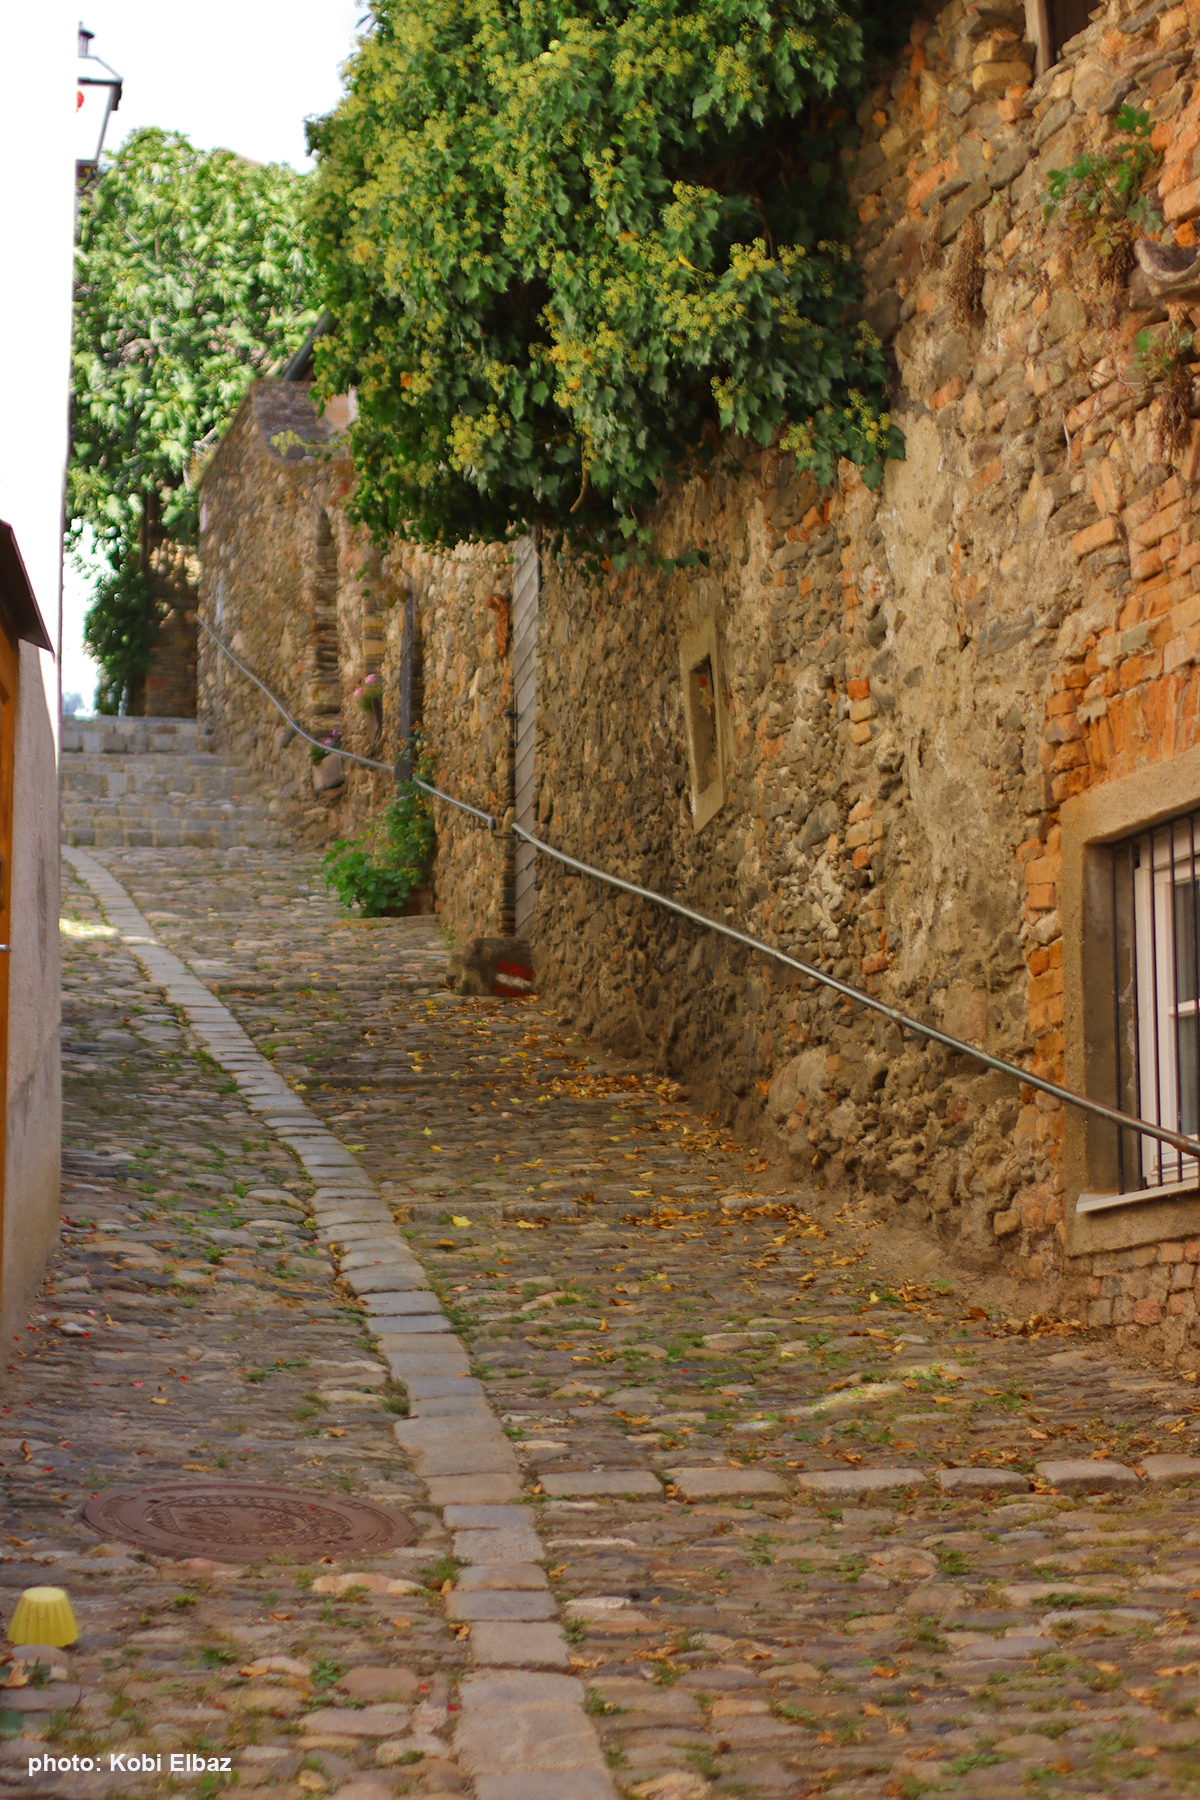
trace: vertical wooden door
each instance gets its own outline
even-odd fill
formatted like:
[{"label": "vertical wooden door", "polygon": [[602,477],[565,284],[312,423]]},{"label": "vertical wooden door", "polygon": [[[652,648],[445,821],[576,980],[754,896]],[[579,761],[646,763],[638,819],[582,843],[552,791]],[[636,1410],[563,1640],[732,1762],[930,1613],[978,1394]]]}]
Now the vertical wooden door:
[{"label": "vertical wooden door", "polygon": [[6,1158],[8,1037],[11,922],[14,765],[16,710],[19,663],[18,644],[0,619],[0,947],[0,1044],[0,1292],[3,1288],[4,1204],[4,1175]]},{"label": "vertical wooden door", "polygon": [[[536,827],[536,793],[535,748],[537,704],[537,649],[540,573],[537,543],[531,534],[517,540],[513,548],[512,627],[516,723],[515,822],[533,833]],[[536,851],[519,839],[516,848],[515,928],[519,938],[527,932],[532,921],[536,898]]]}]

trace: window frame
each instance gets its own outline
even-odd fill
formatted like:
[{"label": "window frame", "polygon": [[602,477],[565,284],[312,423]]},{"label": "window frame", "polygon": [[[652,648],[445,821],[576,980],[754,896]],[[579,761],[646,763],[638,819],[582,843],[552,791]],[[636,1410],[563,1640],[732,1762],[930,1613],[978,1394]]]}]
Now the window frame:
[{"label": "window frame", "polygon": [[[1119,762],[1111,777],[1062,802],[1059,812],[1062,866],[1058,895],[1063,953],[1063,1054],[1065,1086],[1110,1104],[1117,1089],[1119,1009],[1115,1003],[1119,987],[1134,978],[1121,962],[1122,904],[1114,878],[1113,846],[1200,811],[1200,749],[1199,745],[1122,773]],[[1064,1105],[1058,1166],[1061,1171],[1064,1249],[1071,1258],[1200,1235],[1200,1183],[1190,1181],[1119,1190],[1118,1132],[1112,1125]],[[1122,1111],[1141,1110],[1125,1076]],[[1129,929],[1125,942],[1134,943],[1136,933]],[[1197,849],[1200,853],[1200,822],[1197,818]]]},{"label": "window frame", "polygon": [[[1196,814],[1162,824],[1139,838],[1143,853],[1134,872],[1134,926],[1135,930],[1137,1079],[1140,1117],[1190,1134],[1196,1126],[1197,1094],[1191,1094],[1193,1118],[1185,1118],[1182,1102],[1180,1017],[1198,1018],[1200,995],[1181,1001],[1178,990],[1180,969],[1177,907],[1173,902],[1183,876],[1193,890],[1193,929],[1192,987],[1195,983],[1197,961],[1195,891],[1200,872],[1200,857],[1196,842]],[[1200,1162],[1151,1138],[1140,1139],[1140,1191],[1187,1191],[1200,1185]]]}]

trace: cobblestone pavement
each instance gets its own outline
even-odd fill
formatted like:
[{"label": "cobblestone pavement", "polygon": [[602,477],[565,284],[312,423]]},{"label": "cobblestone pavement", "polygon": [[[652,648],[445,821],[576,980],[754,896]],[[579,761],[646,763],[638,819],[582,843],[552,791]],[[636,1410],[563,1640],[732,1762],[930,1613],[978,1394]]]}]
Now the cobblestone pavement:
[{"label": "cobblestone pavement", "polygon": [[[359,921],[338,913],[302,856],[122,851],[103,855],[165,946],[191,965],[391,1203],[355,1221],[332,1206],[153,991],[82,887],[68,890],[68,1242],[17,1368],[3,1443],[9,1501],[4,1589],[59,1578],[75,1597],[85,1636],[5,1751],[10,1791],[95,1795],[133,1789],[78,1775],[36,1786],[15,1759],[49,1747],[200,1744],[235,1752],[241,1785],[362,1800],[473,1789],[480,1800],[594,1800],[612,1788],[649,1800],[704,1800],[704,1796],[1171,1795],[1200,1792],[1199,1402],[1194,1383],[1123,1359],[1099,1336],[990,1317],[987,1292],[958,1276],[907,1285],[869,1211],[822,1212],[820,1197],[776,1194],[767,1170],[690,1109],[673,1084],[589,1063],[541,1004],[462,999],[439,986],[446,955],[433,921]],[[415,1512],[421,1542],[348,1572],[413,1582],[413,1592],[320,1596],[348,1567],[200,1568],[98,1546],[77,1512],[89,1491],[194,1465],[347,1489]],[[425,1397],[459,1351],[409,1316],[434,1305],[427,1278],[479,1376],[442,1402]],[[456,1439],[477,1447],[458,1473]]]}]

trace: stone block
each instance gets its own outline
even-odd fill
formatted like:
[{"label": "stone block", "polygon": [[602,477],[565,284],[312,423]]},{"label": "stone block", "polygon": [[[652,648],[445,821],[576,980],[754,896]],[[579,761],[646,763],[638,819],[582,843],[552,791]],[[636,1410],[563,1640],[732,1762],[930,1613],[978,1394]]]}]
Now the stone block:
[{"label": "stone block", "polygon": [[532,1515],[527,1508],[512,1505],[484,1503],[453,1503],[445,1505],[444,1522],[451,1530],[480,1529],[522,1531],[533,1529]]},{"label": "stone block", "polygon": [[401,1262],[388,1262],[366,1269],[351,1269],[343,1273],[343,1278],[358,1297],[382,1293],[399,1286],[400,1281],[408,1272],[408,1266]]},{"label": "stone block", "polygon": [[312,775],[313,791],[318,794],[331,792],[343,786],[345,777],[343,757],[338,753],[333,751],[313,766]]},{"label": "stone block", "polygon": [[621,1636],[657,1634],[661,1623],[628,1603],[624,1596],[601,1595],[576,1599],[568,1602],[565,1609],[568,1619],[581,1621],[586,1624],[589,1634],[598,1634]]},{"label": "stone block", "polygon": [[[486,1451],[499,1448],[507,1450],[515,1468],[511,1447],[492,1416],[485,1421],[461,1423],[452,1418],[403,1418],[396,1421],[393,1430],[397,1442],[406,1452],[419,1459],[432,1456],[441,1451],[478,1451],[481,1455]],[[433,1472],[458,1472],[437,1470]]]},{"label": "stone block", "polygon": [[338,1787],[334,1793],[330,1796],[330,1800],[392,1800],[395,1790],[390,1780],[377,1774],[360,1774]]},{"label": "stone block", "polygon": [[538,1562],[544,1557],[545,1552],[535,1532],[531,1528],[524,1531],[467,1530],[456,1532],[454,1539],[454,1554],[464,1562]]},{"label": "stone block", "polygon": [[447,1597],[446,1618],[455,1621],[542,1621],[555,1619],[556,1605],[553,1595],[547,1590],[538,1591],[527,1589],[508,1590],[502,1589],[466,1590],[458,1588]]},{"label": "stone block", "polygon": [[778,1334],[772,1331],[738,1331],[710,1333],[703,1336],[702,1343],[706,1349],[731,1352],[757,1344],[774,1343]]},{"label": "stone block", "polygon": [[423,1270],[413,1270],[411,1278],[406,1274],[404,1280],[396,1282],[395,1290],[363,1295],[363,1303],[369,1316],[402,1309],[403,1303],[409,1294],[416,1292],[429,1292],[428,1281]]},{"label": "stone block", "polygon": [[949,244],[969,215],[988,202],[992,191],[985,177],[980,176],[947,202],[944,210],[940,238],[942,245]]},{"label": "stone block", "polygon": [[478,1670],[467,1675],[461,1685],[459,1699],[464,1715],[471,1711],[556,1710],[582,1709],[585,1698],[583,1684],[577,1678],[551,1674],[529,1674],[503,1670]]},{"label": "stone block", "polygon": [[948,1583],[929,1582],[910,1590],[903,1603],[905,1612],[911,1616],[930,1617],[941,1617],[966,1606],[968,1599],[966,1592]]},{"label": "stone block", "polygon": [[647,1724],[690,1726],[701,1722],[699,1702],[694,1693],[674,1684],[668,1687],[656,1686],[639,1677],[619,1676],[603,1676],[589,1683],[605,1701],[627,1715],[635,1715]]},{"label": "stone block", "polygon": [[976,94],[1002,94],[1010,87],[1028,85],[1030,69],[1024,61],[1014,58],[1010,60],[988,60],[976,64],[972,71],[972,87]]},{"label": "stone block", "polygon": [[432,1316],[443,1317],[437,1297],[428,1288],[415,1288],[387,1296],[391,1304],[374,1306],[371,1310],[370,1321],[372,1328],[381,1332],[396,1328],[387,1323],[388,1319]]},{"label": "stone block", "polygon": [[410,1392],[410,1416],[424,1420],[452,1418],[462,1420],[482,1420],[493,1417],[485,1399],[468,1394],[437,1397],[414,1400]]},{"label": "stone block", "polygon": [[587,1768],[561,1772],[545,1771],[477,1777],[475,1783],[476,1800],[617,1800],[617,1792],[607,1772],[600,1768]]},{"label": "stone block", "polygon": [[519,1478],[513,1474],[482,1473],[462,1476],[445,1476],[428,1479],[427,1487],[431,1505],[441,1507],[451,1504],[483,1504],[500,1503],[518,1498],[522,1491]]},{"label": "stone block", "polygon": [[425,1447],[401,1443],[412,1457],[419,1473],[431,1476],[469,1476],[483,1474],[516,1474],[516,1460],[507,1441],[493,1442],[483,1436],[467,1438],[460,1444],[439,1443]]},{"label": "stone block", "polygon": [[467,1394],[481,1398],[485,1397],[484,1385],[476,1378],[468,1376],[429,1376],[416,1376],[406,1384],[411,1399],[430,1399]]},{"label": "stone block", "polygon": [[780,1477],[767,1471],[754,1468],[703,1467],[690,1469],[682,1468],[669,1471],[669,1477],[685,1499],[696,1501],[739,1496],[770,1495],[787,1496],[788,1488]]},{"label": "stone block", "polygon": [[364,1665],[349,1670],[336,1684],[339,1691],[355,1702],[411,1702],[417,1697],[419,1686],[418,1678],[411,1670],[401,1667]]},{"label": "stone block", "polygon": [[[501,1668],[564,1669],[569,1666],[567,1643],[560,1627],[551,1623],[519,1623],[495,1621],[482,1621],[471,1628],[472,1653],[477,1663]],[[529,1767],[547,1767],[547,1763],[530,1762]],[[581,1711],[577,1716],[586,1723],[586,1716]]]},{"label": "stone block", "polygon": [[476,1564],[461,1570],[457,1580],[457,1589],[463,1592],[498,1591],[529,1591],[544,1590],[549,1586],[544,1569],[532,1563],[497,1562]]},{"label": "stone block", "polygon": [[1035,1465],[1037,1475],[1049,1485],[1065,1493],[1094,1493],[1127,1491],[1138,1488],[1139,1480],[1135,1471],[1128,1466],[1117,1462],[1101,1460],[1065,1459],[1040,1462]]},{"label": "stone block", "polygon": [[927,1478],[925,1472],[916,1468],[896,1467],[895,1468],[823,1471],[817,1471],[801,1475],[796,1479],[800,1488],[826,1497],[853,1499],[865,1495],[921,1486]]},{"label": "stone block", "polygon": [[[1082,1582],[1070,1580],[1016,1582],[1007,1584],[1000,1589],[1000,1599],[1003,1605],[1014,1608],[1025,1608],[1048,1600],[1053,1596],[1066,1593],[1077,1599],[1099,1602],[1120,1596],[1127,1583],[1118,1577],[1105,1584],[1098,1578]],[[1081,1614],[1073,1608],[1070,1615],[1073,1622],[1078,1624]],[[1103,1616],[1097,1603],[1094,1616]],[[1058,1614],[1055,1622],[1062,1623],[1062,1615]]]},{"label": "stone block", "polygon": [[396,1705],[373,1705],[364,1707],[320,1708],[305,1715],[303,1724],[306,1734],[325,1732],[347,1737],[383,1738],[397,1735],[408,1728],[410,1714],[407,1707]]},{"label": "stone block", "polygon": [[391,1347],[403,1349],[403,1344],[389,1346],[385,1340],[397,1338],[405,1340],[418,1334],[449,1334],[452,1330],[450,1322],[440,1311],[423,1310],[418,1313],[404,1314],[390,1314],[373,1316],[370,1322],[371,1328],[384,1344],[385,1349]]},{"label": "stone block", "polygon": [[1120,528],[1118,520],[1113,515],[1104,515],[1096,523],[1077,532],[1072,539],[1072,554],[1077,562],[1096,550],[1117,541],[1120,536]]},{"label": "stone block", "polygon": [[[83,1692],[78,1685],[60,1682],[51,1682],[41,1689],[28,1686],[15,1692],[19,1695],[19,1706],[12,1708],[26,1714],[39,1713],[68,1712],[79,1704]],[[269,1693],[274,1697],[270,1702],[264,1701],[261,1710],[281,1713],[292,1709],[290,1703],[300,1698],[293,1690],[278,1689],[259,1689],[260,1695]],[[250,1688],[242,1691],[250,1694]]]},{"label": "stone block", "polygon": [[540,1479],[545,1494],[556,1497],[629,1496],[663,1497],[663,1488],[657,1477],[649,1470],[631,1469],[546,1474]]},{"label": "stone block", "polygon": [[972,1494],[1028,1491],[1030,1483],[1027,1477],[1013,1470],[984,1467],[964,1467],[937,1470],[935,1478],[944,1492],[955,1494]]},{"label": "stone block", "polygon": [[1159,1483],[1190,1480],[1200,1480],[1200,1457],[1173,1454],[1148,1455],[1141,1460],[1141,1467],[1146,1479],[1153,1483]]}]

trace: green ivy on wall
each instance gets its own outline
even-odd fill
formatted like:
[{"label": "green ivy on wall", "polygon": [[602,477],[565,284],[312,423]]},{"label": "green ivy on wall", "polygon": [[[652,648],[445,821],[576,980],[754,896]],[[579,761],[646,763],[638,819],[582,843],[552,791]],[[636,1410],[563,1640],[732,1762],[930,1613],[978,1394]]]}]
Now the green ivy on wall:
[{"label": "green ivy on wall", "polygon": [[309,210],[320,298],[338,322],[318,348],[318,384],[326,396],[355,386],[359,410],[353,433],[357,515],[377,532],[432,542],[498,537],[533,522],[582,531],[606,549],[644,536],[644,516],[664,479],[711,458],[728,434],[763,445],[778,437],[824,482],[846,456],[873,485],[902,442],[886,411],[884,355],[855,315],[861,280],[845,241],[852,229],[838,153],[857,139],[852,115],[883,32],[862,0],[705,0],[690,6],[663,0],[372,0],[371,26],[349,64],[343,103],[309,132],[319,162]]},{"label": "green ivy on wall", "polygon": [[77,541],[88,524],[112,571],[99,582],[86,626],[88,642],[102,666],[101,703],[115,712],[148,667],[156,625],[154,578],[164,563],[179,570],[182,549],[196,541],[196,498],[190,475],[196,452],[218,440],[252,379],[276,366],[299,345],[315,315],[305,308],[309,273],[301,222],[302,177],[287,167],[254,165],[226,150],[200,152],[179,134],[146,128],[131,134],[82,201],[77,255],[73,355],[72,444],[68,494],[69,537]]}]

